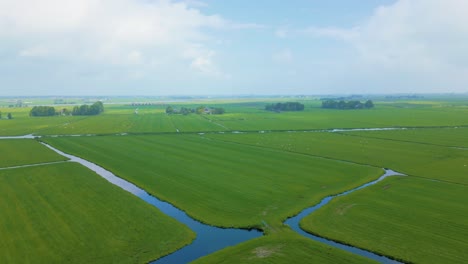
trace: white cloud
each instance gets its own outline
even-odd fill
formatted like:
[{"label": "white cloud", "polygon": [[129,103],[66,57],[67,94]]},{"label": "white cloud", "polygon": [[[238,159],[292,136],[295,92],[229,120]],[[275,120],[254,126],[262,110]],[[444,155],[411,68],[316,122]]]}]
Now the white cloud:
[{"label": "white cloud", "polygon": [[181,1],[183,2],[189,6],[198,7],[198,8],[202,7],[206,7],[209,6],[206,2],[195,0],[183,0],[185,1]]},{"label": "white cloud", "polygon": [[353,43],[366,59],[390,66],[403,67],[420,67],[424,69],[447,65],[468,67],[468,57],[465,50],[468,45],[468,17],[465,12],[468,8],[468,1],[460,0],[448,0],[444,1],[432,0],[401,0],[392,5],[380,7],[366,23],[360,27],[358,36],[353,39]]},{"label": "white cloud", "polygon": [[[143,1],[133,0],[0,0],[0,49],[3,42],[13,43],[17,55],[25,58],[30,57],[54,57],[67,61],[78,61],[122,66],[149,63],[169,64],[176,60],[185,60],[187,65],[193,64],[193,60],[209,50],[211,37],[206,33],[206,29],[214,29],[231,28],[231,23],[216,15],[205,15],[191,6],[199,6],[204,3],[198,1],[178,2],[167,0]],[[192,56],[182,56],[188,50],[192,50]],[[208,56],[211,65],[215,64],[212,60],[213,56]]]},{"label": "white cloud", "polygon": [[399,0],[392,4],[377,8],[369,18],[352,28],[345,29],[330,27],[311,27],[301,31],[315,37],[326,37],[341,40],[350,44],[358,53],[358,61],[343,61],[343,64],[348,64],[355,69],[360,66],[362,73],[380,75],[382,83],[391,78],[402,78],[398,85],[407,86],[414,86],[419,84],[429,86],[415,88],[423,91],[427,88],[443,92],[446,87],[464,91],[468,82],[468,54],[465,49],[468,45],[468,1],[462,0]]},{"label": "white cloud", "polygon": [[213,55],[214,54],[210,53],[204,56],[202,55],[195,58],[193,60],[191,64],[191,68],[204,73],[207,74],[214,74],[217,72],[213,65],[212,58]]}]

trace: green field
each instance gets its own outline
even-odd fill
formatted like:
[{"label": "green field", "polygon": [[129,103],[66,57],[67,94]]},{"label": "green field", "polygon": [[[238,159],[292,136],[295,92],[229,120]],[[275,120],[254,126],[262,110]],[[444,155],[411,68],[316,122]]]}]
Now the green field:
[{"label": "green field", "polygon": [[[291,130],[304,130],[338,128],[406,127],[459,126],[468,125],[468,107],[460,102],[442,101],[414,101],[392,102],[377,102],[375,109],[353,111],[326,109],[320,108],[320,101],[315,99],[297,100],[306,105],[305,111],[276,113],[263,110],[266,104],[277,101],[291,101],[286,98],[279,99],[247,100],[227,100],[215,99],[181,103],[157,102],[153,105],[141,106],[132,106],[128,104],[114,105],[106,105],[104,114],[97,116],[79,116],[29,117],[30,108],[0,108],[1,112],[5,114],[11,112],[15,118],[11,120],[0,120],[0,135],[18,135],[34,133],[39,135],[86,134],[143,133],[158,133],[175,132],[178,128],[180,132],[231,131]],[[200,116],[195,114],[166,116],[163,111],[168,104],[176,107],[221,106],[227,110],[225,115],[208,115]],[[72,106],[56,106],[60,108],[72,108]],[[134,113],[138,107],[138,116]]]},{"label": "green field", "polygon": [[303,237],[285,227],[280,232],[248,241],[234,247],[230,247],[194,261],[193,264],[204,264],[217,263],[221,264],[254,263],[328,263],[376,263],[368,259],[343,251]]},{"label": "green field", "polygon": [[186,227],[163,214],[149,204],[111,184],[79,164],[71,163],[56,164],[5,170],[0,170],[0,210],[2,214],[0,221],[0,262],[5,263],[120,263],[142,263],[161,257],[187,244],[194,238],[194,234]]},{"label": "green field", "polygon": [[317,202],[324,196],[344,191],[375,179],[383,173],[381,169],[285,152],[249,146],[210,140],[197,135],[161,135],[157,136],[118,136],[45,138],[46,142],[66,152],[86,158],[107,168],[117,175],[134,183],[160,198],[169,202],[186,211],[193,217],[207,223],[227,227],[256,227],[263,228],[262,223],[266,221],[269,225],[277,226],[288,217]]},{"label": "green field", "polygon": [[[366,263],[365,259],[299,236],[282,223],[287,218],[316,203],[328,195],[340,193],[376,179],[386,167],[410,176],[391,177],[378,184],[337,199],[306,218],[300,224],[310,232],[400,259],[417,263],[461,263],[468,257],[465,248],[468,243],[468,212],[464,202],[467,198],[468,174],[468,104],[466,99],[446,95],[412,100],[395,100],[383,97],[374,100],[376,108],[365,110],[320,109],[320,100],[313,98],[183,99],[125,98],[106,99],[107,103],[103,114],[96,116],[29,117],[29,108],[1,108],[0,135],[46,134],[41,140],[65,152],[76,155],[100,165],[163,200],[168,201],[202,222],[223,227],[259,228],[265,232],[265,236],[230,247],[199,259],[197,263]],[[0,245],[0,262],[120,262],[143,263],[168,253],[190,242],[194,236],[189,230],[132,195],[122,191],[79,165],[70,163],[33,140],[0,140],[0,148],[5,154],[0,159],[0,168],[57,161],[62,163],[15,169],[0,169],[0,208],[3,217],[0,221],[0,235],[5,238]],[[194,108],[201,105],[226,108],[224,115],[166,115],[166,105]],[[303,112],[266,112],[264,107],[266,103],[296,101],[306,104]],[[385,131],[318,132],[323,129],[344,128],[374,128],[405,127],[409,129]],[[90,135],[86,137],[46,137],[49,135]],[[152,105],[133,106],[128,102],[148,102]],[[47,99],[33,99],[34,102],[48,103]],[[9,111],[15,119],[4,119]]]},{"label": "green field", "polygon": [[[317,132],[296,132],[294,133],[254,133],[221,135],[217,134],[207,134],[206,137],[214,140],[234,142],[248,146],[257,146],[269,149],[276,149],[294,153],[299,153],[371,165],[384,168],[390,168],[402,173],[424,177],[468,184],[468,151],[461,149],[425,144],[397,141],[392,141],[374,138],[358,137],[342,134],[325,132],[321,133]],[[463,136],[468,140],[468,134]],[[389,131],[389,135],[395,131]]]},{"label": "green field", "polygon": [[434,181],[411,177],[393,177],[368,188],[334,200],[328,205],[307,217],[301,222],[301,226],[307,230],[335,240],[344,241],[353,245],[398,258],[407,262],[422,263],[464,263],[468,257],[467,245],[468,229],[468,210],[466,203],[468,196],[468,186]]},{"label": "green field", "polygon": [[392,140],[407,142],[426,144],[430,144],[460,148],[468,148],[468,127],[458,127],[456,128],[446,128],[412,129],[392,131],[377,131],[355,132],[344,132],[343,134],[353,135],[358,136],[378,138]]},{"label": "green field", "polygon": [[40,144],[36,141],[31,139],[4,139],[0,141],[0,149],[2,150],[2,154],[0,160],[0,168],[10,167],[22,165],[35,164],[49,162],[63,161],[68,159],[64,158],[66,157],[61,156],[50,150],[46,147]]}]

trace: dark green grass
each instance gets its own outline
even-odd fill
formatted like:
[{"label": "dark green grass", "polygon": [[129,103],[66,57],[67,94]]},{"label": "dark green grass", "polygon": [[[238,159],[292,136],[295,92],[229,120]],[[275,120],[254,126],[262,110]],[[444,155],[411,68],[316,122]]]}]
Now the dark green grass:
[{"label": "dark green grass", "polygon": [[[214,134],[207,134],[206,137],[222,141],[230,141],[242,144],[251,145],[319,156],[365,164],[386,168],[390,168],[406,174],[454,182],[468,184],[468,151],[447,147],[386,140],[353,136],[342,134],[322,132],[297,132],[295,133],[272,133],[226,134],[222,135]],[[441,133],[440,138],[445,136]]]},{"label": "dark green grass", "polygon": [[466,249],[468,242],[468,208],[465,203],[468,198],[468,187],[463,185],[447,183],[411,177],[392,177],[378,184],[334,200],[328,205],[320,209],[306,218],[301,223],[302,227],[311,232],[360,247],[408,261],[418,263],[464,263],[468,257],[468,253]]},{"label": "dark green grass", "polygon": [[33,164],[49,162],[61,161],[68,160],[64,157],[50,150],[36,141],[31,139],[2,139],[0,142],[0,149],[2,154],[0,158],[0,168],[10,167],[15,166]]},{"label": "dark green grass", "polygon": [[52,138],[44,139],[49,143],[62,150],[97,163],[112,171],[119,176],[133,182],[161,199],[166,200],[186,211],[195,218],[210,224],[227,227],[254,227],[263,228],[264,221],[271,226],[277,226],[286,218],[319,201],[323,196],[347,190],[377,178],[383,172],[379,168],[357,165],[307,156],[303,155],[210,140],[196,135],[160,135],[158,136],[120,136]]},{"label": "dark green grass", "polygon": [[334,248],[326,245],[303,237],[285,227],[280,232],[248,241],[233,247],[227,248],[197,260],[193,264],[216,263],[224,264],[251,263],[344,263],[376,263],[368,259],[336,248]]},{"label": "dark green grass", "polygon": [[5,170],[0,170],[0,263],[143,263],[158,258],[175,250],[190,242],[195,236],[188,228],[163,214],[153,207],[132,195],[111,184],[79,164],[71,163],[60,164]]}]

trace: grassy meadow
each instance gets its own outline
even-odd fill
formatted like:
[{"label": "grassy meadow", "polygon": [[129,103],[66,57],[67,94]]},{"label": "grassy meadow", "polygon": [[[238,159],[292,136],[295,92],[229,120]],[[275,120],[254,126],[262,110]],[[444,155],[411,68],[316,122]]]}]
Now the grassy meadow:
[{"label": "grassy meadow", "polygon": [[345,132],[341,132],[344,134],[358,136],[392,140],[415,143],[427,144],[445,146],[457,148],[468,148],[468,127],[458,127],[454,128],[438,128],[416,129],[412,129],[388,131]]},{"label": "grassy meadow", "polygon": [[468,257],[466,249],[468,233],[468,210],[465,202],[468,198],[468,186],[459,184],[447,183],[412,177],[392,177],[372,186],[349,195],[340,197],[307,217],[301,222],[301,226],[306,230],[328,238],[341,241],[410,262],[417,263],[463,263]]},{"label": "grassy meadow", "polygon": [[[234,142],[248,146],[256,146],[268,149],[276,149],[293,153],[300,153],[313,156],[317,156],[363,164],[367,164],[383,168],[389,168],[406,174],[459,183],[468,184],[468,151],[463,149],[401,141],[393,141],[362,136],[358,137],[340,133],[318,132],[296,132],[294,133],[254,133],[221,135],[217,134],[207,134],[206,137],[214,140]],[[361,136],[365,133],[373,134],[375,132],[361,132]],[[468,133],[463,136],[468,142]],[[396,131],[385,131],[390,135]]]},{"label": "grassy meadow", "polygon": [[41,163],[63,161],[68,159],[51,151],[46,147],[40,144],[36,141],[31,139],[4,139],[0,141],[0,149],[3,153],[0,159],[0,168],[11,167],[23,165],[36,164]]},{"label": "grassy meadow", "polygon": [[71,163],[56,164],[5,170],[0,170],[0,210],[2,214],[0,221],[0,263],[9,263],[144,263],[167,254],[189,243],[195,235],[185,226],[166,216],[153,207],[130,194],[111,184],[79,164]]},{"label": "grassy meadow", "polygon": [[[224,131],[250,131],[273,130],[277,131],[340,128],[402,127],[461,126],[468,124],[468,106],[459,102],[452,103],[445,101],[417,101],[379,102],[374,109],[359,111],[346,111],[320,108],[320,101],[316,99],[298,100],[294,98],[271,99],[229,100],[225,99],[201,100],[194,102],[160,102],[153,105],[135,106],[128,104],[113,104],[105,105],[105,112],[98,116],[71,116],[33,117],[29,116],[30,107],[16,108],[0,108],[4,116],[10,111],[13,115],[13,120],[0,119],[0,135],[20,135],[24,134],[53,135],[90,134],[143,133],[193,132]],[[181,115],[165,115],[165,108],[168,104],[178,108],[182,107],[213,106],[222,106],[226,109],[226,113],[222,115],[210,115],[200,116],[193,114],[185,116]],[[286,112],[280,113],[264,111],[265,104],[278,101],[299,101],[305,105],[305,110],[301,112]],[[71,109],[73,106],[55,106],[59,109],[64,108]],[[138,114],[134,113],[138,108]]]},{"label": "grassy meadow", "polygon": [[[391,177],[378,184],[337,199],[303,220],[300,224],[309,232],[410,262],[421,263],[459,263],[465,261],[468,232],[466,198],[468,182],[468,97],[428,96],[422,99],[406,100],[389,99],[382,96],[374,101],[376,108],[365,110],[320,109],[321,102],[315,98],[299,98],[184,99],[124,98],[106,99],[105,112],[97,116],[29,117],[29,108],[1,108],[0,136],[33,134],[45,136],[40,139],[63,151],[96,163],[163,200],[168,201],[202,222],[223,227],[258,228],[264,230],[265,236],[230,247],[199,259],[195,263],[364,263],[368,260],[302,237],[282,224],[285,219],[316,203],[326,196],[343,192],[376,179],[386,167],[410,176]],[[191,241],[195,235],[186,228],[135,197],[123,191],[76,164],[63,162],[56,164],[14,169],[0,169],[0,208],[3,217],[0,221],[0,235],[4,238],[0,245],[0,262],[108,262],[143,263],[173,251]],[[4,154],[0,159],[0,168],[65,160],[32,139],[1,139],[0,146]],[[166,105],[194,108],[201,105],[225,108],[224,115],[166,115]],[[306,105],[303,112],[268,112],[263,109],[267,103],[297,101]],[[339,128],[383,128],[388,127],[408,127],[404,130],[323,132],[317,130]],[[48,104],[48,100],[32,98],[33,102]],[[4,119],[8,111],[12,113],[13,120]],[[149,104],[136,106],[128,102],[143,102]],[[65,135],[93,135],[85,137],[69,137]]]},{"label": "grassy meadow", "polygon": [[373,167],[348,163],[244,145],[211,140],[198,135],[159,135],[155,136],[115,136],[43,138],[46,142],[68,153],[86,158],[110,170],[117,175],[141,187],[161,199],[168,201],[187,212],[196,219],[214,225],[226,227],[251,227],[264,228],[263,223],[273,226],[280,226],[283,220],[318,202],[323,196],[339,193],[375,179],[383,173],[382,169]]},{"label": "grassy meadow", "polygon": [[272,263],[331,263],[354,263],[358,264],[371,263],[377,263],[369,259],[337,249],[303,237],[295,232],[284,226],[280,232],[254,239],[243,243],[237,246],[224,249],[212,254],[194,261],[193,264],[207,264],[211,263],[228,264],[247,263],[245,264]]}]

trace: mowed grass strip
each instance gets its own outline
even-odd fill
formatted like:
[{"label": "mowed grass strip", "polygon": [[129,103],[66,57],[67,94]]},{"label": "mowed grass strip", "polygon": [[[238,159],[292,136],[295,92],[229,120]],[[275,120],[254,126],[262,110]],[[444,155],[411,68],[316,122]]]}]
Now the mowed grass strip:
[{"label": "mowed grass strip", "polygon": [[456,128],[435,128],[415,129],[411,129],[388,131],[370,131],[342,132],[345,134],[365,137],[380,138],[385,139],[419,143],[426,144],[432,144],[453,147],[468,148],[468,127],[458,127]]},{"label": "mowed grass strip", "polygon": [[[381,139],[360,137],[326,132],[297,132],[293,133],[266,133],[226,134],[222,135],[214,134],[207,134],[206,137],[222,141],[236,142],[242,144],[257,146],[331,158],[392,169],[407,174],[460,183],[468,184],[468,151],[446,147],[385,140]],[[442,132],[439,137],[445,137]]]},{"label": "mowed grass strip", "polygon": [[172,115],[168,115],[173,124],[175,128],[181,132],[186,132],[209,131],[223,131],[227,129],[223,126],[213,122],[205,117],[201,115],[195,114],[184,115],[178,114],[174,114]]},{"label": "mowed grass strip", "polygon": [[147,203],[113,185],[79,164],[73,163],[57,164],[6,170],[0,170],[0,238],[0,263],[144,263],[172,252],[191,241],[195,236],[187,227],[168,217]]},{"label": "mowed grass strip", "polygon": [[283,226],[281,232],[258,238],[219,251],[215,253],[199,259],[193,262],[193,264],[204,264],[217,263],[221,264],[254,263],[314,263],[376,263],[367,258],[347,252],[301,236],[295,232]]},{"label": "mowed grass strip", "polygon": [[392,177],[372,186],[346,196],[339,197],[301,221],[301,226],[308,231],[319,235],[348,243],[409,262],[422,263],[464,263],[468,257],[467,245],[468,241],[468,208],[465,203],[468,198],[468,186],[435,181],[411,177]]},{"label": "mowed grass strip", "polygon": [[273,226],[281,225],[283,220],[318,202],[322,198],[327,195],[339,193],[375,179],[383,173],[383,169],[372,167],[352,164],[280,151],[210,140],[197,135],[155,135],[151,136],[128,136],[78,137],[45,138],[47,142],[66,152],[83,157],[112,171],[117,175],[134,183],[160,198],[169,202],[186,211],[196,219],[214,225],[226,227],[251,227],[264,228],[264,223]]},{"label": "mowed grass strip", "polygon": [[24,165],[43,163],[49,162],[64,161],[68,159],[50,150],[36,141],[31,139],[0,139],[0,149],[2,153],[0,160],[0,168],[10,167]]}]

